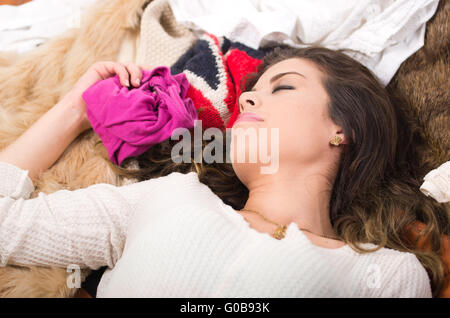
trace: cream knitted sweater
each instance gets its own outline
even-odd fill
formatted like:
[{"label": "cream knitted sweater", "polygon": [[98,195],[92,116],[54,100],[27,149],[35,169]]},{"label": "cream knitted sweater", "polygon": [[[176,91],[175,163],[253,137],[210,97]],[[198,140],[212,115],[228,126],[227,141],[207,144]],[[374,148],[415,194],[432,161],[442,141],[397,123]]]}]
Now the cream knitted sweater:
[{"label": "cream knitted sweater", "polygon": [[163,177],[119,187],[107,184],[98,184],[75,191],[61,190],[48,195],[41,193],[35,199],[28,199],[34,187],[26,171],[7,163],[0,163],[0,266],[10,263],[22,264],[67,266],[71,264],[95,269],[108,265],[98,288],[98,297],[302,297],[431,297],[430,283],[426,272],[415,255],[384,248],[373,253],[359,254],[346,245],[334,250],[313,245],[295,223],[289,224],[285,239],[277,240],[266,233],[261,233],[250,227],[246,220],[218,197],[205,185],[200,182],[195,171],[187,174],[175,173]]}]

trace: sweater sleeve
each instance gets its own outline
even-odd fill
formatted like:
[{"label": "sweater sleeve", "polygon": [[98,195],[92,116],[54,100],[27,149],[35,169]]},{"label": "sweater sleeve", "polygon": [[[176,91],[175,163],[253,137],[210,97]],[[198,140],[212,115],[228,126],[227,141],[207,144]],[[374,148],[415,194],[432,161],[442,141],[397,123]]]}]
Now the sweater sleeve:
[{"label": "sweater sleeve", "polygon": [[142,201],[157,188],[158,178],[119,187],[108,184],[96,184],[86,188],[72,191],[62,190],[49,194],[39,193],[36,198],[29,199],[30,194],[35,190],[27,171],[5,162],[0,162],[0,267],[7,264],[26,265],[44,265],[64,267],[70,264],[74,264],[84,268],[98,269],[103,266],[113,267],[121,255],[124,247],[129,219]]},{"label": "sweater sleeve", "polygon": [[420,262],[414,254],[408,253],[407,255],[403,256],[398,267],[395,270],[391,277],[388,281],[386,286],[382,290],[381,297],[388,298],[431,298],[432,294],[429,276],[428,276],[427,272]]}]

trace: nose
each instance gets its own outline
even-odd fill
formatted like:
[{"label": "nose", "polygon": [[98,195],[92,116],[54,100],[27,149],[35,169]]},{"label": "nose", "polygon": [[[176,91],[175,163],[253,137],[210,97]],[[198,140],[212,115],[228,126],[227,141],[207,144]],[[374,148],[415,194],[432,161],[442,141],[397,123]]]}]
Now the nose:
[{"label": "nose", "polygon": [[247,109],[253,107],[257,107],[259,104],[258,99],[253,93],[255,92],[243,92],[239,97],[239,108],[240,112],[242,112]]}]

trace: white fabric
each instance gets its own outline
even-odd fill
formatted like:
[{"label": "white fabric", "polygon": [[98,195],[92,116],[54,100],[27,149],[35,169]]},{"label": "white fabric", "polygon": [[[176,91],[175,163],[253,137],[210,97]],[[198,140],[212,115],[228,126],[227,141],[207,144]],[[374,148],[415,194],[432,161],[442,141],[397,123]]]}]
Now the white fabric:
[{"label": "white fabric", "polygon": [[255,49],[276,42],[298,47],[304,47],[316,44],[332,49],[346,49],[348,54],[372,70],[383,84],[387,85],[403,61],[423,46],[426,23],[434,14],[438,5],[438,0],[344,0],[234,0],[169,0],[171,6],[177,21],[194,30],[197,34],[206,31],[218,36],[225,36],[234,41],[238,41]]},{"label": "white fabric", "polygon": [[[195,172],[184,174],[178,173],[120,187],[107,184],[98,184],[74,191],[63,190],[47,195],[40,193],[37,198],[28,199],[32,190],[28,172],[8,163],[0,163],[0,266],[10,263],[19,264],[67,266],[71,264],[94,269],[108,265],[98,287],[97,297],[224,297],[431,297],[430,282],[426,272],[414,254],[384,248],[368,254],[359,254],[346,245],[337,249],[328,249],[314,245],[295,223],[289,224],[285,239],[278,240],[249,226],[245,219],[200,182]],[[22,193],[22,199],[11,196]],[[376,247],[372,243],[366,247]]]},{"label": "white fabric", "polygon": [[428,196],[430,196],[440,203],[450,202],[450,161],[447,161],[437,168],[432,170],[424,176],[424,181],[420,188],[421,192]]},{"label": "white fabric", "polygon": [[35,0],[18,6],[0,5],[0,51],[14,51],[21,53],[31,50],[41,44],[71,28],[76,28],[80,26],[80,17],[84,9],[94,3],[97,0]]}]

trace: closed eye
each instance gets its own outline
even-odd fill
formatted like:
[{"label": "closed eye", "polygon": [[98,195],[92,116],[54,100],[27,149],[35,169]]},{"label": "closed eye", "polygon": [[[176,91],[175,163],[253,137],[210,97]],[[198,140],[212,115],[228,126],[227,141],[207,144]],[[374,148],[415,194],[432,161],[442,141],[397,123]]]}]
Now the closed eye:
[{"label": "closed eye", "polygon": [[275,87],[273,91],[271,92],[273,93],[277,92],[279,90],[285,89],[292,90],[296,88],[293,88],[295,87],[282,85],[280,86]]}]

